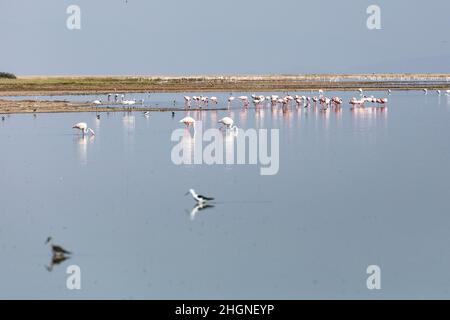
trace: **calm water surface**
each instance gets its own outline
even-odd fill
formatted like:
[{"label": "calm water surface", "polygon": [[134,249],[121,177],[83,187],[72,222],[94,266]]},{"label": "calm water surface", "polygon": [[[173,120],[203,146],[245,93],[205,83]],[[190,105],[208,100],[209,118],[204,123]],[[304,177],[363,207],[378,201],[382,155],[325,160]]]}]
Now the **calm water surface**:
[{"label": "calm water surface", "polygon": [[[173,130],[180,127],[178,121],[186,114],[154,113],[148,118],[139,113],[128,115],[121,113],[103,114],[98,122],[93,113],[64,114],[10,115],[0,123],[0,298],[104,298],[197,299],[234,298],[238,299],[361,298],[450,298],[450,100],[445,96],[395,92],[390,98],[388,108],[355,112],[346,103],[341,112],[317,112],[293,107],[287,114],[272,108],[241,110],[237,101],[233,110],[189,114],[203,121],[205,128],[216,127],[217,119],[230,114],[240,128],[275,128],[280,130],[280,170],[276,176],[261,176],[258,165],[173,165],[170,156],[174,143],[170,139]],[[74,252],[73,257],[47,272],[51,254],[44,242],[48,235],[54,236],[55,242]],[[200,212],[191,220],[190,213],[194,206],[193,199],[184,195],[189,188],[216,197],[216,207]],[[77,264],[82,270],[82,290],[66,290],[66,267]],[[369,291],[366,286],[368,265],[380,265],[382,272],[382,291]],[[94,138],[82,138],[70,128],[75,122],[86,121],[97,133]],[[170,105],[175,98],[182,107],[182,95],[154,94],[151,103]],[[80,101],[88,101],[101,96],[58,97]],[[355,93],[340,93],[346,102]],[[216,94],[224,101],[228,94]],[[141,95],[128,95],[139,99]]]}]

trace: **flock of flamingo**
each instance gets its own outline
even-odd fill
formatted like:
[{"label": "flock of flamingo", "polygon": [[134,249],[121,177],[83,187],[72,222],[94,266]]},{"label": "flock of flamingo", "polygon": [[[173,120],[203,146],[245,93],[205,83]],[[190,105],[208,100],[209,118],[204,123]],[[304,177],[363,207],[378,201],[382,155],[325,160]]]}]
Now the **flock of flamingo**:
[{"label": "flock of flamingo", "polygon": [[[266,96],[253,94],[249,97],[244,95],[236,97],[232,94],[227,98],[229,109],[235,100],[239,100],[244,108],[248,108],[251,102],[256,108],[260,107],[266,102],[273,107],[281,106],[284,112],[293,104],[298,108],[302,107],[307,108],[314,106],[320,105],[321,111],[325,111],[329,108],[340,109],[343,103],[343,99],[337,96],[332,97],[328,97],[324,94],[324,90],[319,90],[318,95],[313,97],[307,96],[291,95],[287,93],[281,97],[277,95]],[[188,109],[192,107],[192,104],[199,109],[213,104],[218,105],[219,99],[214,96],[209,97],[205,96],[184,96],[185,108]],[[385,105],[389,102],[387,98],[378,98],[364,95],[363,89],[358,89],[359,98],[353,97],[348,103],[357,108],[364,108],[365,104],[372,103],[379,105]],[[107,98],[108,102],[112,102],[119,103],[130,106],[136,104],[136,99],[130,100],[126,100],[124,94],[108,94]],[[228,117],[224,117],[217,122],[227,130],[237,130],[232,118]],[[73,128],[79,130],[84,135],[88,134],[95,135],[95,133],[85,122],[74,124]],[[189,127],[193,126],[196,120],[192,117],[188,116],[178,121]],[[95,105],[102,105],[102,100],[96,100],[92,102]],[[450,90],[446,90],[445,94],[450,97]],[[442,95],[441,90],[436,90],[437,95]],[[149,111],[144,112],[145,117],[149,117]],[[424,94],[428,94],[428,89],[423,89]],[[391,95],[391,89],[386,92]],[[144,99],[139,102],[144,105]],[[174,111],[171,116],[175,116]]]},{"label": "flock of flamingo", "polygon": [[[339,107],[343,104],[343,99],[339,97],[326,97],[323,90],[319,90],[319,95],[312,97],[286,94],[285,96],[281,97],[277,95],[266,96],[253,94],[250,98],[246,96],[233,97],[232,93],[228,99],[229,108],[236,99],[242,102],[243,107],[248,107],[251,101],[255,107],[261,106],[264,102],[268,102],[273,106],[281,105],[283,107],[288,107],[291,103],[295,103],[297,106],[310,107],[313,103],[315,107],[319,103],[322,107],[323,111],[332,106]],[[207,107],[210,103],[217,104],[218,102],[218,97],[196,96],[191,97],[189,96],[184,96],[185,106],[190,109],[193,102],[197,108]],[[368,97],[363,95],[363,89],[358,90],[361,96],[360,99],[352,98],[349,103],[353,105],[364,106],[365,103],[387,104],[388,100],[387,98],[376,98],[373,96]]]}]

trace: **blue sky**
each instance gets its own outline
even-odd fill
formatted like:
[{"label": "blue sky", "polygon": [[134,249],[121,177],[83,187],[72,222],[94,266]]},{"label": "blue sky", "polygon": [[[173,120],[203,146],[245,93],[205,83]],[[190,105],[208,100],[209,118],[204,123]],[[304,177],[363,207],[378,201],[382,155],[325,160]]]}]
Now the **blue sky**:
[{"label": "blue sky", "polygon": [[[389,1],[344,0],[340,1],[264,0],[193,0],[189,1],[175,0],[117,0],[0,0],[0,38],[2,43],[0,53],[0,69],[21,75],[72,74],[182,75],[195,74],[283,74],[310,73],[397,72],[450,72],[450,18],[450,2],[446,0],[414,1],[401,0]],[[367,7],[373,4],[380,6],[382,30],[370,30],[366,27]],[[71,3],[81,7],[81,30],[68,30],[66,9]]]}]

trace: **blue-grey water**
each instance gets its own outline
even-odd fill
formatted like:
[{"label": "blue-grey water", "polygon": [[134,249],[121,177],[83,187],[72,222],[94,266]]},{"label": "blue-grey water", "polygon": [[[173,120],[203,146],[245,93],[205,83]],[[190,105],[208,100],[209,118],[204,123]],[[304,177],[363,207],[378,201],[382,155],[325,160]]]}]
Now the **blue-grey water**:
[{"label": "blue-grey water", "polygon": [[[7,115],[0,125],[0,298],[216,299],[393,298],[450,298],[450,100],[445,95],[393,92],[386,108],[351,110],[347,103],[340,112],[292,108],[284,114],[280,108],[242,109],[236,100],[231,111],[190,112],[191,116],[202,120],[205,128],[217,127],[216,121],[225,115],[232,116],[239,128],[274,128],[280,131],[280,167],[277,175],[261,177],[258,165],[173,165],[170,152],[176,143],[170,140],[173,130],[182,127],[178,122],[186,113],[153,113],[147,119],[143,114],[103,113],[99,122],[94,113]],[[215,207],[200,212],[191,220],[190,213],[195,203],[185,192],[190,188],[216,198]],[[52,255],[44,241],[51,235],[56,243],[73,252],[72,258],[46,271]],[[77,264],[81,269],[81,290],[66,289],[66,267]],[[378,265],[381,269],[381,290],[367,290],[368,265]],[[158,103],[170,106],[174,98],[180,108],[183,104],[180,94],[160,94],[149,98],[151,105]],[[95,137],[82,137],[71,129],[73,124],[84,120],[96,133]],[[75,101],[88,101],[101,96],[58,97]],[[331,93],[349,99],[354,93]],[[223,101],[229,94],[215,94]],[[376,96],[384,97],[386,93],[376,92]]]}]

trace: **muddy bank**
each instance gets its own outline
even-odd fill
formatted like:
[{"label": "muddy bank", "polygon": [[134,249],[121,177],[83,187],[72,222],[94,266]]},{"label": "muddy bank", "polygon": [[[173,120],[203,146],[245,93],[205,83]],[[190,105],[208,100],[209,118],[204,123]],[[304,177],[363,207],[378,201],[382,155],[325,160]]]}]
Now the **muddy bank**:
[{"label": "muddy bank", "polygon": [[[157,107],[159,108],[140,106],[136,106],[132,108],[125,108],[121,106],[115,107],[110,107],[102,106],[98,107],[83,103],[77,103],[62,101],[46,101],[24,100],[17,101],[3,100],[0,99],[0,114],[27,113],[51,113],[74,112],[145,112],[143,111],[158,112],[185,111],[184,108]],[[221,108],[202,108],[202,110],[225,110]],[[188,109],[192,111],[200,110],[201,109],[194,108]]]}]

